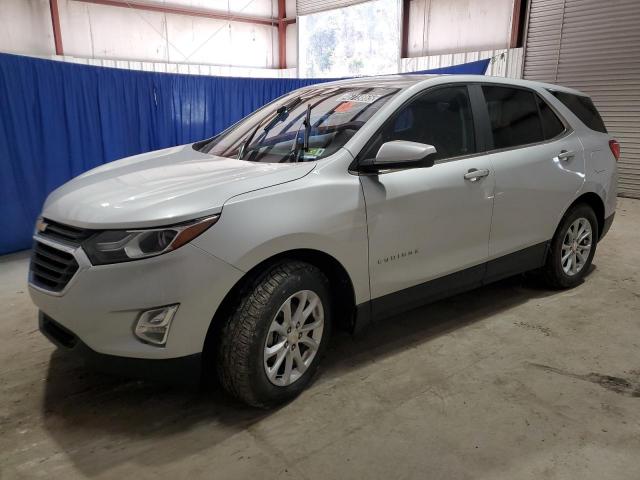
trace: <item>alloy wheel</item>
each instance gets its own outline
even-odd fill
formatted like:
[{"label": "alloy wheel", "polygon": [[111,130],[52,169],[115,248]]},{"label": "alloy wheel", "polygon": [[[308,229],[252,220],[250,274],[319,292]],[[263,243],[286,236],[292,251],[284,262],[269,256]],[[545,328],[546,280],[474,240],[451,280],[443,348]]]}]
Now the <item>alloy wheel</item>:
[{"label": "alloy wheel", "polygon": [[265,343],[263,357],[265,373],[272,384],[279,386],[288,386],[301,378],[316,356],[322,337],[324,326],[324,309],[320,297],[314,292],[310,290],[301,290],[290,296],[280,307],[270,325]]},{"label": "alloy wheel", "polygon": [[569,276],[573,276],[579,273],[584,267],[588,260],[592,246],[593,238],[591,224],[587,219],[581,217],[575,220],[569,227],[564,237],[561,249],[561,265],[565,274]]}]

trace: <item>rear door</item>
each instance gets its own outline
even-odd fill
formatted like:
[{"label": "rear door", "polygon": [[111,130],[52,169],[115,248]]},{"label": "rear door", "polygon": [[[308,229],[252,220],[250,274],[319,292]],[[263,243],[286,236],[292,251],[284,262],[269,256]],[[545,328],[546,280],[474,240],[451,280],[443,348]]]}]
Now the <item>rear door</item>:
[{"label": "rear door", "polygon": [[489,247],[489,260],[513,253],[513,265],[503,264],[499,267],[507,271],[496,271],[490,263],[487,273],[489,279],[510,273],[508,269],[520,270],[537,267],[542,260],[546,247],[544,243],[552,238],[562,213],[572,201],[583,184],[585,167],[583,148],[577,135],[552,107],[535,91],[521,87],[493,84],[483,84],[478,91],[482,93],[485,109],[489,151],[487,156],[495,171],[495,195]]}]

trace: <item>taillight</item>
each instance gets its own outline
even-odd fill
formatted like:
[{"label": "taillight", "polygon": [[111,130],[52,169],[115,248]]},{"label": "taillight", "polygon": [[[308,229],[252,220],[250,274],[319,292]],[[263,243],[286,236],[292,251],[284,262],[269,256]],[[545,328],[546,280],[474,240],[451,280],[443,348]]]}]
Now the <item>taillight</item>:
[{"label": "taillight", "polygon": [[618,141],[616,140],[611,140],[610,139],[609,144],[610,149],[616,160],[617,161],[619,160],[620,156],[620,145]]}]

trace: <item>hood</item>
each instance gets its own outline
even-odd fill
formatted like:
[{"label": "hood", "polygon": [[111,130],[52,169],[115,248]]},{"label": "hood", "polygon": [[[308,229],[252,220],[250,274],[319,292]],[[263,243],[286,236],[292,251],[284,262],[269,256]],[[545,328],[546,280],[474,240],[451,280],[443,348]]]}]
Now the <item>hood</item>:
[{"label": "hood", "polygon": [[315,166],[315,162],[277,164],[252,162],[213,156],[195,151],[190,144],[129,157],[100,166],[79,176],[60,187],[50,194],[43,208],[43,217],[82,228],[137,228],[167,225],[219,212],[226,201],[236,195],[299,179],[309,173]]}]

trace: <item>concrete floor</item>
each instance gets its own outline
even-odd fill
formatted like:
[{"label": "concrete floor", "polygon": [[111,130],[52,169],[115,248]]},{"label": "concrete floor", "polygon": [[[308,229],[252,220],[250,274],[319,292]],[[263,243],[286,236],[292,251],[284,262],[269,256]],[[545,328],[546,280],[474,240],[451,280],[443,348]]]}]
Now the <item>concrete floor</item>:
[{"label": "concrete floor", "polygon": [[185,392],[140,382],[119,380],[90,372],[47,342],[36,329],[36,312],[26,292],[27,253],[0,257],[0,400],[0,478],[204,478],[391,479],[403,478],[454,479],[639,479],[640,470],[640,201],[620,199],[617,218],[609,235],[598,248],[593,269],[584,284],[572,291],[547,291],[532,281],[517,277],[412,312],[370,329],[363,338],[337,335],[316,383],[294,402],[275,411],[263,412],[242,407],[219,392],[203,394]]}]

